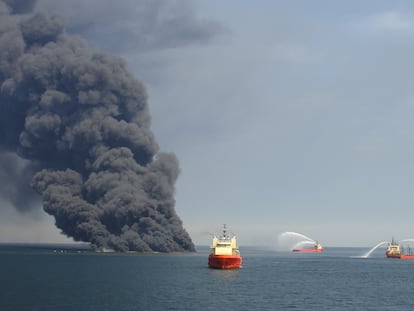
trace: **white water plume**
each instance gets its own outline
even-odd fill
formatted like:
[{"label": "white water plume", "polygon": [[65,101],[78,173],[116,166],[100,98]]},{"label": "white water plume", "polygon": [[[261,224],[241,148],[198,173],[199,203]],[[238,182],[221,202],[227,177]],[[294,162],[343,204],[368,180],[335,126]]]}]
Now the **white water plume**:
[{"label": "white water plume", "polygon": [[282,238],[301,238],[310,241],[315,242],[314,240],[309,237],[299,233],[295,232],[284,232],[279,236]]},{"label": "white water plume", "polygon": [[384,241],[379,243],[371,249],[366,253],[364,255],[357,257],[360,258],[368,258],[375,250],[381,246],[390,243],[386,241]]},{"label": "white water plume", "polygon": [[291,250],[297,247],[301,244],[315,244],[316,241],[309,237],[300,233],[294,232],[282,232],[278,237],[278,248],[281,250]]},{"label": "white water plume", "polygon": [[292,248],[292,249],[296,249],[304,247],[306,245],[315,245],[315,242],[313,241],[303,241],[296,243]]}]

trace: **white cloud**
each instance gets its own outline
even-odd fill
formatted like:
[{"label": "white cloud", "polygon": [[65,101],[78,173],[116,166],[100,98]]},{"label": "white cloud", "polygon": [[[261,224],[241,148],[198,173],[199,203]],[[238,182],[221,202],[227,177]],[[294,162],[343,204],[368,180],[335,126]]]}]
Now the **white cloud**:
[{"label": "white cloud", "polygon": [[401,13],[396,11],[386,11],[384,12],[378,13],[368,18],[363,24],[366,28],[374,30],[380,30],[401,31],[414,31],[414,22],[412,18]]}]

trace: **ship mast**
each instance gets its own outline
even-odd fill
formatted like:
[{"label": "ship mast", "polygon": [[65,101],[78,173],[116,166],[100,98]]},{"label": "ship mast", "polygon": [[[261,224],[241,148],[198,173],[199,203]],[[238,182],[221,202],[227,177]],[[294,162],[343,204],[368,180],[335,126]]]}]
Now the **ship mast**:
[{"label": "ship mast", "polygon": [[226,224],[224,224],[223,227],[223,238],[225,239],[229,238],[227,236],[227,231]]}]

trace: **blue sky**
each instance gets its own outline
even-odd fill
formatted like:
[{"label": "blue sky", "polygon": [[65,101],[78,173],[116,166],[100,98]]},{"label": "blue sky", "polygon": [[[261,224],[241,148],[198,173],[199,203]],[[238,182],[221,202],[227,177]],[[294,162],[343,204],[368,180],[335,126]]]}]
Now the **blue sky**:
[{"label": "blue sky", "polygon": [[[414,162],[413,134],[414,92],[412,85],[414,45],[414,6],[407,1],[156,1],[165,16],[176,16],[181,23],[165,33],[166,23],[153,24],[140,18],[151,1],[62,1],[40,0],[37,8],[66,15],[70,31],[85,37],[95,47],[123,57],[136,77],[144,83],[148,89],[153,131],[162,150],[176,153],[180,162],[181,174],[176,185],[176,210],[195,244],[209,245],[212,232],[217,232],[224,222],[237,235],[240,245],[261,244],[275,245],[278,235],[285,231],[299,232],[330,246],[372,246],[383,240],[412,238]],[[2,240],[62,241],[52,219],[45,215],[19,215],[11,210],[0,226]],[[140,37],[141,29],[145,29],[147,42],[134,44]],[[13,230],[16,226],[24,228],[17,237]]]}]

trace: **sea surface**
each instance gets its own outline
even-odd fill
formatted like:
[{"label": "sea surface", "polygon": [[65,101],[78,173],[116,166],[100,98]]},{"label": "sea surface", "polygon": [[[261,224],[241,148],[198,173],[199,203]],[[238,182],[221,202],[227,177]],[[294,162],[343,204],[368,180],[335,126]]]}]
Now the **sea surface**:
[{"label": "sea surface", "polygon": [[0,245],[0,311],[88,310],[92,311],[167,310],[355,310],[414,310],[414,260],[387,259],[384,255],[385,249],[379,249],[368,258],[357,258],[370,250],[363,248],[325,248],[325,252],[311,254],[284,252],[250,247],[240,248],[244,261],[242,268],[235,270],[216,270],[207,268],[208,247],[198,247],[195,254],[138,254],[94,253],[84,249],[48,245],[35,247],[24,245]]}]

